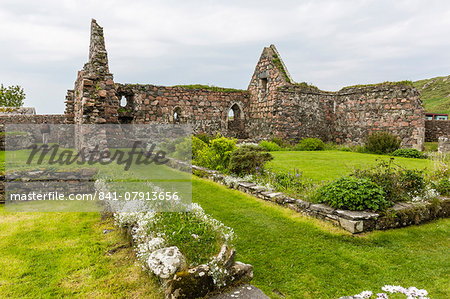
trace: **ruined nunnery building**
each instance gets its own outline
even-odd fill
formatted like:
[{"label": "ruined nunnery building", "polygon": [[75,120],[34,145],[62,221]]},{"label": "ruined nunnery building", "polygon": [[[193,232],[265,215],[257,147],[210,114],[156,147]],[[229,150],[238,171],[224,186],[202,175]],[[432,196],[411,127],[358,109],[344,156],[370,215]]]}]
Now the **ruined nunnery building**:
[{"label": "ruined nunnery building", "polygon": [[[89,60],[78,73],[74,89],[68,90],[66,98],[66,107],[64,115],[15,115],[15,122],[25,122],[38,123],[45,120],[51,123],[86,124],[123,123],[139,124],[158,123],[187,123],[191,125],[195,133],[201,132],[257,141],[274,137],[295,141],[308,137],[316,137],[322,140],[342,144],[361,144],[367,135],[376,131],[388,131],[400,137],[403,147],[423,149],[425,135],[425,113],[419,91],[407,84],[399,83],[387,83],[364,86],[347,87],[335,92],[327,92],[304,83],[294,83],[276,48],[272,45],[263,49],[262,53],[253,73],[247,90],[239,90],[216,88],[200,88],[196,89],[191,86],[164,86],[133,84],[123,84],[114,81],[114,77],[109,68],[108,59],[102,27],[92,20],[89,53]],[[1,123],[12,117],[0,116]]]}]

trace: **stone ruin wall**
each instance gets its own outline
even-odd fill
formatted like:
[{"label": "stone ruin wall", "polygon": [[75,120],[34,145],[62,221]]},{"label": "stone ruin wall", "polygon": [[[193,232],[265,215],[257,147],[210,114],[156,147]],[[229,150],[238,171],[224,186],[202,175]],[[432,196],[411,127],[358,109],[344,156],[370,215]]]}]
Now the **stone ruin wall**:
[{"label": "stone ruin wall", "polygon": [[304,87],[292,86],[281,87],[277,92],[274,110],[274,118],[271,127],[274,136],[297,142],[304,138],[318,138],[326,142],[333,141],[332,129],[334,125],[333,104],[333,96],[329,93],[319,91],[312,88]]},{"label": "stone ruin wall", "polygon": [[[292,81],[288,72],[282,73],[279,68],[285,66],[284,65],[275,47],[272,45],[264,48],[260,58],[256,66],[248,87],[250,96],[249,107],[249,117],[246,126],[250,133],[249,137],[256,140],[269,138],[274,136],[273,126],[275,107],[277,100],[277,90]],[[274,62],[278,60],[278,65]]]},{"label": "stone ruin wall", "polygon": [[[342,144],[362,144],[364,139],[369,133],[377,131],[389,131],[399,136],[402,140],[402,146],[422,149],[425,130],[424,123],[424,110],[419,92],[415,88],[400,84],[383,84],[368,86],[345,88],[337,92],[326,92],[307,85],[294,83],[274,45],[264,49],[256,68],[249,86],[250,98],[250,117],[246,126],[253,133],[249,135],[256,139],[263,139],[271,137],[279,137],[296,142],[306,137],[313,137]],[[262,82],[266,77],[268,82]]]},{"label": "stone ruin wall", "polygon": [[[126,105],[118,109],[119,122],[124,123],[134,123],[138,124],[155,123],[190,123],[195,133],[206,133],[214,135],[220,132],[222,135],[240,138],[244,138],[248,137],[246,128],[244,126],[248,119],[249,112],[248,107],[249,96],[247,91],[234,91],[228,92],[203,89],[191,89],[177,86],[172,87],[148,85],[117,84],[117,96],[126,98]],[[233,120],[229,120],[228,113],[233,108],[238,110]],[[173,118],[176,112],[178,116],[178,119]]]},{"label": "stone ruin wall", "polygon": [[[29,114],[19,115],[1,115],[0,118],[0,133],[0,150],[5,150],[5,135],[3,134],[5,131],[5,124],[41,124],[45,122],[52,124],[64,124],[66,120],[66,115],[41,115]],[[41,133],[36,131],[39,130],[39,126],[33,126],[33,128],[36,132],[34,133],[39,134]],[[51,137],[48,142],[56,142]]]},{"label": "stone ruin wall", "polygon": [[444,137],[449,137],[450,135],[450,120],[425,120],[425,142],[437,142],[439,138],[439,137],[443,136]]},{"label": "stone ruin wall", "polygon": [[334,141],[338,143],[346,143],[361,144],[363,140],[369,133],[379,131],[387,131],[393,133],[401,138],[403,147],[412,148],[422,150],[424,143],[425,129],[424,116],[425,112],[420,98],[420,94],[415,88],[405,85],[400,84],[396,85],[384,84],[368,87],[360,87],[344,89],[338,92],[335,97],[335,104],[333,135]]},{"label": "stone ruin wall", "polygon": [[[228,92],[205,89],[190,89],[178,86],[172,87],[149,85],[115,84],[109,69],[102,28],[93,20],[92,25],[89,61],[78,74],[74,90],[69,90],[66,99],[66,114],[69,123],[87,124],[116,123],[190,123],[195,133],[202,132],[212,134],[220,133],[226,136],[258,141],[272,137],[281,137],[289,140],[298,141],[306,137],[316,137],[326,141],[341,143],[361,144],[364,138],[371,132],[385,130],[400,136],[403,146],[422,149],[425,131],[424,112],[418,91],[411,87],[402,85],[384,84],[362,87],[346,88],[336,92],[326,92],[300,84],[294,84],[276,48],[272,45],[264,49],[253,74],[247,91]],[[232,122],[228,117],[228,113],[231,108],[236,116]],[[127,99],[127,104],[121,107],[119,100],[123,97]],[[173,119],[176,111],[179,119]]]}]

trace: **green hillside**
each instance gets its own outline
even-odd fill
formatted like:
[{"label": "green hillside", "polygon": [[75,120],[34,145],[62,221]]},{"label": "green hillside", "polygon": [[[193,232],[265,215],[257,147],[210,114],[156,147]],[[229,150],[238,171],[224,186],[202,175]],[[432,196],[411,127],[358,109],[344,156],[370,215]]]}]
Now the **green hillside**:
[{"label": "green hillside", "polygon": [[450,75],[445,77],[438,77],[429,79],[421,80],[413,82],[413,86],[417,88],[421,92],[426,112],[443,113],[450,114]]}]

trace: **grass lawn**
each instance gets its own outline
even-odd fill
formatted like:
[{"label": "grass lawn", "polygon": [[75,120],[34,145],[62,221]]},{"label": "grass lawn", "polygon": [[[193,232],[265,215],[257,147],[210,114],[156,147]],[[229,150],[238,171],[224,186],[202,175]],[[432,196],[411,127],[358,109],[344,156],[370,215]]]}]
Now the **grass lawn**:
[{"label": "grass lawn", "polygon": [[[333,150],[329,151],[287,151],[271,152],[275,159],[267,163],[267,167],[277,171],[291,171],[296,168],[303,172],[304,177],[312,179],[317,182],[324,181],[333,180],[350,173],[357,168],[365,168],[374,166],[378,163],[377,159],[387,161],[392,157],[384,155],[364,154],[360,153]],[[434,165],[430,159],[416,159],[395,157],[395,163],[410,169],[419,169],[430,168]]]},{"label": "grass lawn", "polygon": [[[450,219],[443,219],[424,225],[395,230],[374,232],[355,236],[320,220],[302,216],[294,212],[203,179],[193,178],[193,201],[201,204],[205,211],[234,229],[236,233],[237,260],[252,264],[254,268],[254,284],[272,298],[280,298],[272,290],[277,289],[288,298],[332,298],[359,293],[364,290],[379,292],[384,284],[397,284],[406,287],[412,286],[428,289],[431,298],[449,298],[450,260]],[[67,296],[90,297],[138,297],[163,298],[156,279],[143,272],[135,263],[135,256],[125,239],[117,230],[107,234],[102,233],[104,229],[113,227],[110,221],[101,221],[99,213],[5,213],[1,206],[0,218],[0,297],[58,297]],[[297,167],[305,170],[305,175],[318,180],[335,178],[352,170],[344,168],[345,159],[351,164],[364,166],[375,162],[376,156],[336,151],[322,152],[276,152],[274,163],[281,170],[287,170]],[[430,160],[398,159],[403,161],[408,167],[423,168],[430,164]],[[308,175],[306,170],[315,171],[311,165],[320,165],[321,171]],[[107,253],[116,248],[114,255]]]},{"label": "grass lawn", "polygon": [[237,236],[236,246],[237,260],[254,265],[254,278],[252,283],[274,298],[280,298],[272,292],[276,288],[288,298],[336,298],[340,296],[357,294],[365,290],[381,292],[380,288],[386,284],[401,285],[405,287],[414,286],[428,290],[431,298],[450,298],[449,282],[450,276],[450,219],[443,219],[424,225],[386,231],[380,231],[354,236],[319,220],[302,216],[296,213],[208,181],[194,178],[193,183],[194,201],[202,205],[205,211],[234,229]]},{"label": "grass lawn", "polygon": [[99,213],[5,213],[4,205],[0,207],[0,298],[12,298],[25,297],[32,298],[73,296],[86,298],[99,297],[104,298],[137,297],[158,298],[162,297],[157,280],[143,272],[139,266],[135,265],[135,257],[132,248],[128,247],[127,241],[120,231],[116,230],[107,234],[102,234],[104,229],[114,228],[110,221],[101,221]]}]

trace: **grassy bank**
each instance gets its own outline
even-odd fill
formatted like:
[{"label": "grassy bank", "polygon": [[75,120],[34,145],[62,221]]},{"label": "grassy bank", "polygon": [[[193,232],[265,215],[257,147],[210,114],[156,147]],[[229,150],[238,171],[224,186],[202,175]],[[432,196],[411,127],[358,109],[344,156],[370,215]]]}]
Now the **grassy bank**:
[{"label": "grassy bank", "polygon": [[279,298],[272,290],[278,290],[288,298],[336,298],[340,296],[359,293],[364,290],[379,290],[384,284],[398,284],[406,287],[413,286],[428,289],[431,298],[448,298],[450,294],[448,283],[450,271],[450,219],[444,219],[423,225],[387,231],[379,231],[358,236],[352,236],[341,230],[319,220],[305,217],[291,211],[254,198],[202,179],[194,179],[193,184],[194,196],[193,200],[201,204],[205,211],[234,229],[237,236],[236,247],[238,260],[254,265],[254,284],[259,287],[268,295],[274,298]]},{"label": "grassy bank", "polygon": [[126,238],[117,230],[103,235],[103,230],[114,228],[112,223],[108,221],[100,221],[100,213],[5,213],[4,207],[0,205],[0,297],[13,298],[26,297],[30,298],[75,296],[87,298],[98,297],[106,298],[135,297],[162,298],[157,281],[146,274],[136,265],[133,250],[129,247]]}]

